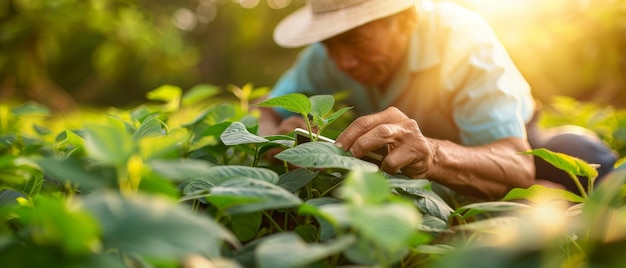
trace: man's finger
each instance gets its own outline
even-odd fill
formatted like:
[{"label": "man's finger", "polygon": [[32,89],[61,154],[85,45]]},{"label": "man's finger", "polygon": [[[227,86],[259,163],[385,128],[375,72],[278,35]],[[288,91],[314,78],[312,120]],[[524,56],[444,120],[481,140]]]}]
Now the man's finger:
[{"label": "man's finger", "polygon": [[366,133],[381,124],[390,124],[408,118],[400,111],[394,107],[390,107],[381,112],[370,115],[359,117],[344,130],[339,136],[336,141],[336,144],[346,150],[348,150],[352,147],[354,142]]}]

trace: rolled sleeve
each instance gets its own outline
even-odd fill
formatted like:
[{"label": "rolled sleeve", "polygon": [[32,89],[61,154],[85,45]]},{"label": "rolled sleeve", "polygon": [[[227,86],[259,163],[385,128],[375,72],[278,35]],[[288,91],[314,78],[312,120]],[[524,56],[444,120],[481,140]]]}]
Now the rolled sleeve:
[{"label": "rolled sleeve", "polygon": [[480,17],[474,16],[455,29],[454,39],[450,43],[452,47],[448,56],[448,87],[452,92],[453,119],[459,128],[461,143],[472,146],[486,144],[505,138],[513,137],[526,139],[525,123],[532,115],[534,104],[528,84],[519,72],[487,23]]}]

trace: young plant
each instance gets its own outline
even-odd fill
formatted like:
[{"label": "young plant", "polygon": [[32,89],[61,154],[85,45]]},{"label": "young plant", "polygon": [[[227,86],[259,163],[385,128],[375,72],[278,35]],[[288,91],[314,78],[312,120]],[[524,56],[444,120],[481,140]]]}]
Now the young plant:
[{"label": "young plant", "polygon": [[335,98],[331,95],[317,95],[309,97],[299,93],[293,93],[266,100],[255,105],[261,107],[275,107],[282,108],[294,113],[298,114],[304,118],[310,135],[310,140],[315,141],[317,140],[317,136],[312,135],[314,126],[317,128],[317,135],[321,134],[323,130],[347,111],[353,107],[345,107],[331,113],[335,103]]}]

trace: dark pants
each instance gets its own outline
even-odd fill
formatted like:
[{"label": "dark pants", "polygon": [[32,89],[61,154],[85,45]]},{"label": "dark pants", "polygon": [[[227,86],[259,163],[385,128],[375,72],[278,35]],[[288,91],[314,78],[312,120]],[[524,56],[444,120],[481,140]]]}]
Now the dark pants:
[{"label": "dark pants", "polygon": [[[594,183],[599,183],[606,174],[613,170],[613,167],[618,158],[617,154],[599,139],[596,134],[589,130],[581,127],[573,126],[566,126],[544,129],[536,125],[541,112],[536,112],[532,120],[527,125],[528,140],[532,149],[544,148],[554,152],[558,152],[579,158],[591,164],[599,164],[598,173],[598,177]],[[564,172],[556,168],[539,157],[535,157],[536,173],[536,179],[551,181],[562,185],[574,193],[580,193],[571,177]],[[586,178],[578,177],[584,187],[587,188],[588,183]]]}]

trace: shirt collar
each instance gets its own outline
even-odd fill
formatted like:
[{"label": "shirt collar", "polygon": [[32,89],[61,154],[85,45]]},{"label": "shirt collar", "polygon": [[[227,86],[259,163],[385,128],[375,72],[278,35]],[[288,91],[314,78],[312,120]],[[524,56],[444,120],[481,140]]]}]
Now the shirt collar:
[{"label": "shirt collar", "polygon": [[440,52],[437,45],[438,41],[436,34],[436,28],[437,16],[435,13],[436,6],[432,1],[424,0],[417,3],[418,21],[417,26],[410,38],[410,41],[408,55],[408,68],[410,72],[415,72],[422,71],[435,66],[440,63]]}]

